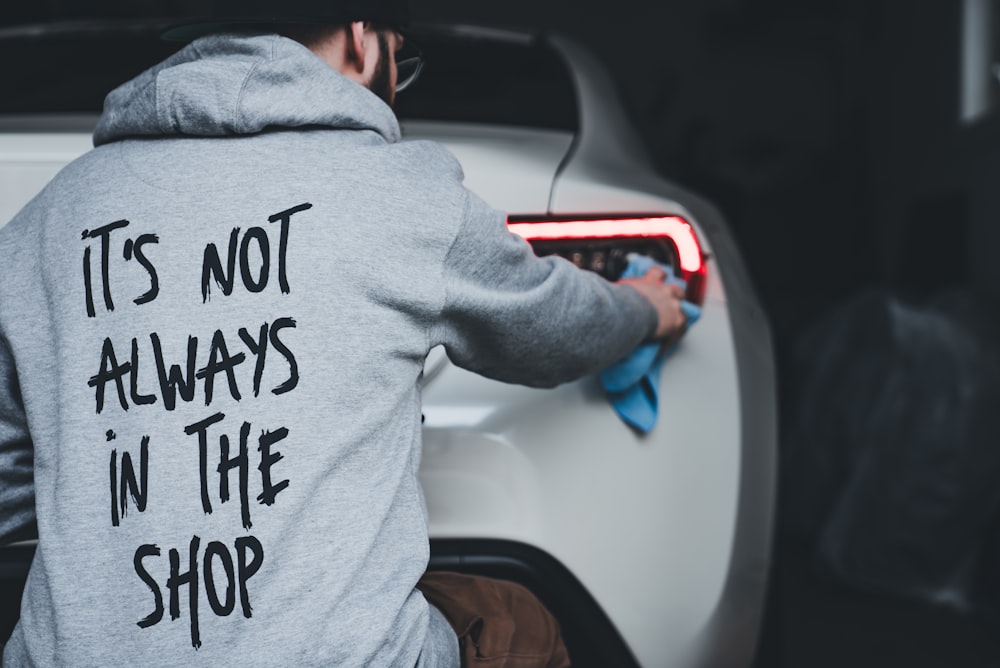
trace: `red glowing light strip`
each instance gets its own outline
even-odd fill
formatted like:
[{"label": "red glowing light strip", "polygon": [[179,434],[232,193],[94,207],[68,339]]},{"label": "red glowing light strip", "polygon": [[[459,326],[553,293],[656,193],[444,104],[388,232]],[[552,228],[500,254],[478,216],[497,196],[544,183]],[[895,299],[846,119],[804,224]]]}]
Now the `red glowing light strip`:
[{"label": "red glowing light strip", "polygon": [[690,224],[678,217],[658,217],[652,218],[589,220],[554,222],[526,222],[508,223],[508,229],[529,241],[538,240],[601,239],[614,238],[657,237],[670,237],[677,246],[681,267],[684,271],[697,272],[701,270],[702,259],[699,245]]}]

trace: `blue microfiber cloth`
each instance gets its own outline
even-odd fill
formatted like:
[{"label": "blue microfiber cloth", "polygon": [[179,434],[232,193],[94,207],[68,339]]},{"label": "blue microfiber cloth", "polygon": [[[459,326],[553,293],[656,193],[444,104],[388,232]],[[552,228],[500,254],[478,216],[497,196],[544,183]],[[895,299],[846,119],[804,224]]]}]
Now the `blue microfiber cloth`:
[{"label": "blue microfiber cloth", "polygon": [[[658,414],[658,383],[663,364],[676,348],[662,349],[660,342],[651,342],[640,345],[629,355],[600,373],[600,381],[616,411],[626,423],[646,434],[655,426]],[[621,278],[635,278],[643,276],[658,263],[646,256],[633,254]],[[687,328],[691,327],[701,315],[701,310],[697,305],[682,300],[681,307],[687,319]],[[667,273],[664,282],[686,288],[686,281],[675,276],[672,268],[668,265],[658,264]]]}]

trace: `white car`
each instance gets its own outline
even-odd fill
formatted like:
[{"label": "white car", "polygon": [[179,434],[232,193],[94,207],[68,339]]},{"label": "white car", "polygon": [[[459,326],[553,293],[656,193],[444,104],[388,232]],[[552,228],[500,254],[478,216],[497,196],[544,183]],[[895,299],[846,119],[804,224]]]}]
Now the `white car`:
[{"label": "white car", "polygon": [[[423,78],[398,99],[404,137],[438,140],[462,162],[468,187],[509,216],[511,229],[531,240],[538,253],[558,252],[583,266],[615,279],[630,252],[651,253],[688,280],[688,299],[701,305],[703,315],[662,369],[657,425],[644,436],[622,422],[594,376],[546,391],[490,381],[454,366],[439,349],[426,362],[424,385],[424,451],[421,473],[430,520],[432,566],[516,579],[534,590],[561,621],[575,666],[750,666],[763,613],[770,554],[776,479],[776,386],[770,329],[732,238],[718,211],[708,202],[658,176],[623,111],[615,87],[600,63],[578,44],[564,37],[472,27],[435,25],[413,28],[412,37],[426,52]],[[10,219],[62,166],[91,147],[90,135],[105,92],[177,47],[155,40],[160,25],[55,24],[0,29],[0,54],[17,54],[0,75],[6,93],[0,105],[0,224]],[[31,542],[0,550],[0,575],[5,588],[16,591],[31,552]]]}]

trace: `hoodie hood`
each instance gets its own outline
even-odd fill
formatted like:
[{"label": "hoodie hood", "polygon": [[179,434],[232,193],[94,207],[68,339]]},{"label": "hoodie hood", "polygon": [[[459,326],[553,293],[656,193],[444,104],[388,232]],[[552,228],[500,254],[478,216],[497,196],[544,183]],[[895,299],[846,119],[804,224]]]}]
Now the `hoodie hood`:
[{"label": "hoodie hood", "polygon": [[369,89],[345,77],[298,42],[275,34],[247,35],[215,34],[200,38],[162,62],[112,91],[105,100],[104,109],[94,134],[95,147],[129,137],[208,136],[214,137],[250,135],[277,128],[323,127],[375,131],[391,143],[400,140],[399,124],[391,108]]}]

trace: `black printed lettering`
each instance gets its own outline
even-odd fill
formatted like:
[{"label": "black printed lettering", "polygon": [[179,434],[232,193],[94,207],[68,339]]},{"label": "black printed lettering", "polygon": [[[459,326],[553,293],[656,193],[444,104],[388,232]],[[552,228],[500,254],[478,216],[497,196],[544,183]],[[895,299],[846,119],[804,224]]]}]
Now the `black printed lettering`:
[{"label": "black printed lettering", "polygon": [[[235,574],[233,560],[227,547],[222,542],[212,541],[206,548],[203,563],[203,568],[206,594],[211,608],[217,616],[228,616],[235,610],[236,589]],[[219,599],[213,563],[215,558],[221,562],[225,577],[226,588],[224,602]]]},{"label": "black printed lettering", "polygon": [[[249,502],[249,470],[248,441],[252,425],[244,420],[240,426],[238,452],[233,456],[230,436],[224,433],[219,435],[219,463],[211,468],[219,477],[218,487],[220,503],[227,503],[231,497],[230,473],[235,470],[238,474],[242,526],[249,530],[252,526]],[[257,468],[261,478],[261,493],[255,498],[263,505],[273,505],[278,494],[289,486],[289,479],[272,482],[272,468],[284,458],[283,453],[271,450],[274,444],[285,439],[289,433],[288,428],[283,426],[272,430],[263,430],[258,440],[259,462]],[[184,428],[186,435],[198,434],[200,485],[203,511],[207,514],[214,512],[209,490],[212,486],[209,480],[209,428],[225,418],[224,413],[216,413],[209,417]]]},{"label": "black printed lettering", "polygon": [[238,402],[241,398],[234,372],[234,367],[242,363],[245,359],[245,353],[239,353],[234,356],[230,356],[221,330],[217,330],[213,336],[208,363],[196,373],[196,377],[204,380],[205,406],[211,405],[215,376],[219,373],[226,373],[231,396]]},{"label": "black printed lettering", "polygon": [[133,405],[146,405],[155,403],[156,399],[156,395],[140,394],[138,390],[139,351],[138,346],[138,340],[133,338],[131,344],[130,397]]},{"label": "black printed lettering", "polygon": [[[83,239],[94,239],[99,238],[101,242],[101,265],[102,289],[105,306],[108,311],[114,311],[114,305],[111,293],[109,277],[110,271],[110,235],[114,230],[123,228],[130,224],[128,220],[119,220],[92,230],[84,230],[82,235]],[[92,288],[90,276],[90,247],[88,246],[84,253],[85,260],[84,271],[85,286],[87,290],[87,296],[88,316],[94,317],[93,308],[93,298],[91,292]]]},{"label": "black printed lettering", "polygon": [[[157,296],[159,292],[159,285],[158,276],[154,266],[145,255],[142,249],[143,245],[150,243],[155,244],[159,243],[158,237],[153,234],[142,234],[135,241],[133,251],[136,259],[149,275],[151,287],[147,292],[133,300],[136,305],[141,305],[153,301]],[[125,247],[128,248],[133,247],[131,243]],[[127,251],[126,255],[131,254]]]},{"label": "black printed lettering", "polygon": [[99,415],[104,408],[105,387],[108,382],[115,381],[119,402],[123,410],[129,410],[123,378],[131,369],[131,362],[119,364],[115,356],[113,343],[110,338],[105,338],[102,348],[99,372],[88,380],[88,385],[95,388],[96,411]]},{"label": "black printed lettering", "polygon": [[283,458],[282,454],[276,451],[272,453],[270,448],[275,443],[286,438],[289,432],[287,428],[283,427],[272,432],[268,431],[262,432],[258,442],[258,449],[261,454],[261,459],[258,469],[261,474],[263,491],[257,496],[257,500],[262,504],[269,506],[273,505],[277,494],[289,486],[288,479],[272,484],[271,480],[271,467]]},{"label": "black printed lettering", "polygon": [[[143,436],[141,440],[139,462],[139,472],[138,481],[130,453],[126,451],[121,456],[121,467],[120,486],[118,490],[112,490],[112,494],[118,493],[119,505],[112,499],[113,516],[120,508],[120,517],[124,518],[127,514],[127,494],[131,497],[138,512],[144,512],[147,506],[148,494],[148,454],[149,436]],[[112,486],[118,477],[116,464],[117,450],[112,450]],[[120,518],[113,517],[113,525],[118,527]]]},{"label": "black printed lettering", "polygon": [[[98,372],[88,379],[88,386],[94,388],[95,410],[100,415],[107,407],[109,384],[116,394],[120,408],[126,411],[131,407],[156,404],[160,399],[166,411],[174,411],[179,401],[192,402],[200,389],[205,406],[210,406],[216,397],[215,391],[219,375],[224,376],[229,397],[236,401],[244,399],[240,385],[251,382],[251,376],[238,375],[238,367],[248,360],[245,350],[231,352],[227,338],[220,329],[213,333],[209,349],[199,355],[199,338],[189,335],[183,357],[172,364],[167,358],[159,335],[155,332],[149,333],[149,346],[143,347],[137,338],[130,339],[129,358],[119,362],[114,342],[109,338],[104,339]],[[276,395],[291,392],[299,383],[299,367],[295,356],[286,342],[287,330],[296,328],[296,320],[283,316],[270,325],[266,322],[253,330],[243,327],[238,330],[239,340],[254,358],[252,381],[253,397],[259,397],[267,363],[275,356],[267,354],[270,348],[288,364],[287,376],[270,391]],[[155,368],[155,381],[150,370],[146,372],[145,386],[141,370]],[[199,357],[204,358],[204,365],[198,368]]]},{"label": "black printed lettering", "polygon": [[201,283],[203,303],[207,302],[210,297],[210,279],[214,279],[217,285],[222,289],[223,295],[229,296],[233,290],[235,278],[235,270],[239,233],[239,227],[233,229],[230,235],[227,262],[227,268],[223,270],[221,261],[216,245],[211,243],[207,245],[204,254]]},{"label": "black printed lettering", "polygon": [[170,576],[166,584],[169,594],[169,607],[171,620],[177,620],[180,615],[180,587],[188,585],[188,597],[192,646],[198,649],[201,645],[200,634],[198,619],[199,584],[198,569],[198,551],[201,539],[196,535],[191,538],[189,551],[188,570],[180,573],[180,554],[178,550],[172,548],[169,552]]},{"label": "black printed lettering", "polygon": [[[91,273],[91,249],[89,245],[84,249],[83,264],[83,271],[85,291],[85,304],[88,317],[96,317],[96,314],[93,297],[93,291]],[[84,239],[89,231],[84,230]]]},{"label": "black printed lettering", "polygon": [[220,500],[223,504],[229,500],[229,471],[234,468],[238,468],[242,526],[249,530],[252,526],[249,509],[248,492],[249,463],[248,458],[248,441],[250,429],[250,423],[244,422],[241,428],[239,440],[239,453],[236,458],[229,459],[230,445],[228,436],[224,435],[220,436],[220,462],[216,470],[220,475]]},{"label": "black printed lettering", "polygon": [[110,460],[110,468],[109,472],[110,482],[110,490],[112,526],[117,527],[120,522],[120,514],[118,504],[118,474],[117,451],[112,449]]},{"label": "black printed lettering", "polygon": [[267,219],[272,223],[280,221],[279,263],[278,261],[279,277],[279,283],[282,293],[286,294],[290,293],[290,288],[287,276],[287,253],[289,230],[291,218],[294,214],[313,208],[311,203],[304,203],[272,215]]},{"label": "black printed lettering", "polygon": [[207,429],[214,424],[221,421],[225,418],[225,414],[220,412],[212,415],[200,421],[184,427],[185,434],[190,435],[197,433],[199,446],[199,465],[201,496],[203,510],[207,515],[213,512],[208,490],[207,455],[208,440]]},{"label": "black printed lettering", "polygon": [[[224,296],[232,295],[235,285],[237,259],[239,263],[239,274],[244,287],[251,293],[258,293],[264,290],[269,282],[272,258],[270,240],[265,228],[256,226],[248,229],[240,242],[240,227],[233,228],[230,234],[225,268],[216,243],[207,244],[203,255],[201,285],[203,303],[209,302],[211,294],[211,284],[213,280],[221,289]],[[290,293],[287,263],[288,241],[292,215],[313,208],[311,203],[303,203],[267,217],[270,223],[280,222],[277,264],[279,288],[284,295]],[[250,258],[251,244],[255,244],[261,260],[255,276]]]},{"label": "black printed lettering", "polygon": [[[253,536],[246,536],[235,539],[235,547],[237,552],[238,572],[238,578],[241,606],[244,617],[248,618],[252,617],[252,608],[250,603],[247,583],[259,570],[264,560],[264,550],[259,540]],[[248,563],[247,558],[248,551],[252,554],[252,558]]]},{"label": "black printed lettering", "polygon": [[171,365],[168,373],[164,360],[160,339],[156,333],[151,333],[150,338],[159,380],[160,392],[166,410],[171,411],[175,409],[176,403],[176,394],[179,393],[185,402],[193,401],[195,389],[195,368],[198,344],[198,339],[192,336],[188,337],[186,364],[186,373],[177,365]]},{"label": "black printed lettering", "polygon": [[[261,227],[253,227],[248,230],[242,241],[240,251],[240,265],[241,277],[244,285],[251,293],[258,293],[264,290],[268,282],[270,267],[270,248],[266,232]],[[256,241],[258,252],[261,258],[260,268],[256,280],[252,276],[250,268],[249,249],[250,241]]]},{"label": "black printed lettering", "polygon": [[[181,617],[182,589],[187,588],[187,602],[192,646],[198,649],[201,645],[199,622],[199,580],[204,580],[206,597],[213,613],[220,617],[226,617],[234,613],[238,594],[242,615],[247,618],[253,617],[248,581],[260,571],[264,561],[264,550],[259,540],[252,535],[236,538],[231,549],[218,540],[207,543],[204,553],[200,554],[201,538],[194,534],[187,548],[187,571],[181,571],[182,551],[173,548],[168,551],[169,576],[165,584],[169,598],[167,604],[171,621]],[[165,609],[162,590],[146,566],[148,560],[161,555],[160,547],[147,543],[136,550],[133,560],[134,569],[139,579],[149,587],[154,599],[154,611],[137,623],[140,628],[148,628],[162,621]],[[221,565],[221,574],[216,566]]]},{"label": "black printed lettering", "polygon": [[265,363],[267,349],[268,335],[268,324],[264,323],[260,328],[258,338],[255,340],[246,328],[239,329],[239,336],[250,351],[255,355],[256,359],[253,381],[253,393],[254,397],[259,396],[260,386]]},{"label": "black printed lettering", "polygon": [[288,379],[278,386],[271,390],[273,394],[278,395],[289,392],[296,387],[299,379],[298,366],[295,357],[284,343],[278,338],[278,333],[281,329],[288,328],[296,328],[296,322],[292,318],[284,317],[276,320],[270,330],[270,339],[272,347],[284,356],[290,367],[290,374]]},{"label": "black printed lettering", "polygon": [[143,559],[152,556],[160,556],[160,550],[155,544],[145,544],[136,549],[133,562],[134,569],[138,576],[152,591],[154,598],[154,610],[136,624],[141,628],[147,628],[156,624],[162,619],[164,611],[163,598],[159,586],[142,564]]}]

